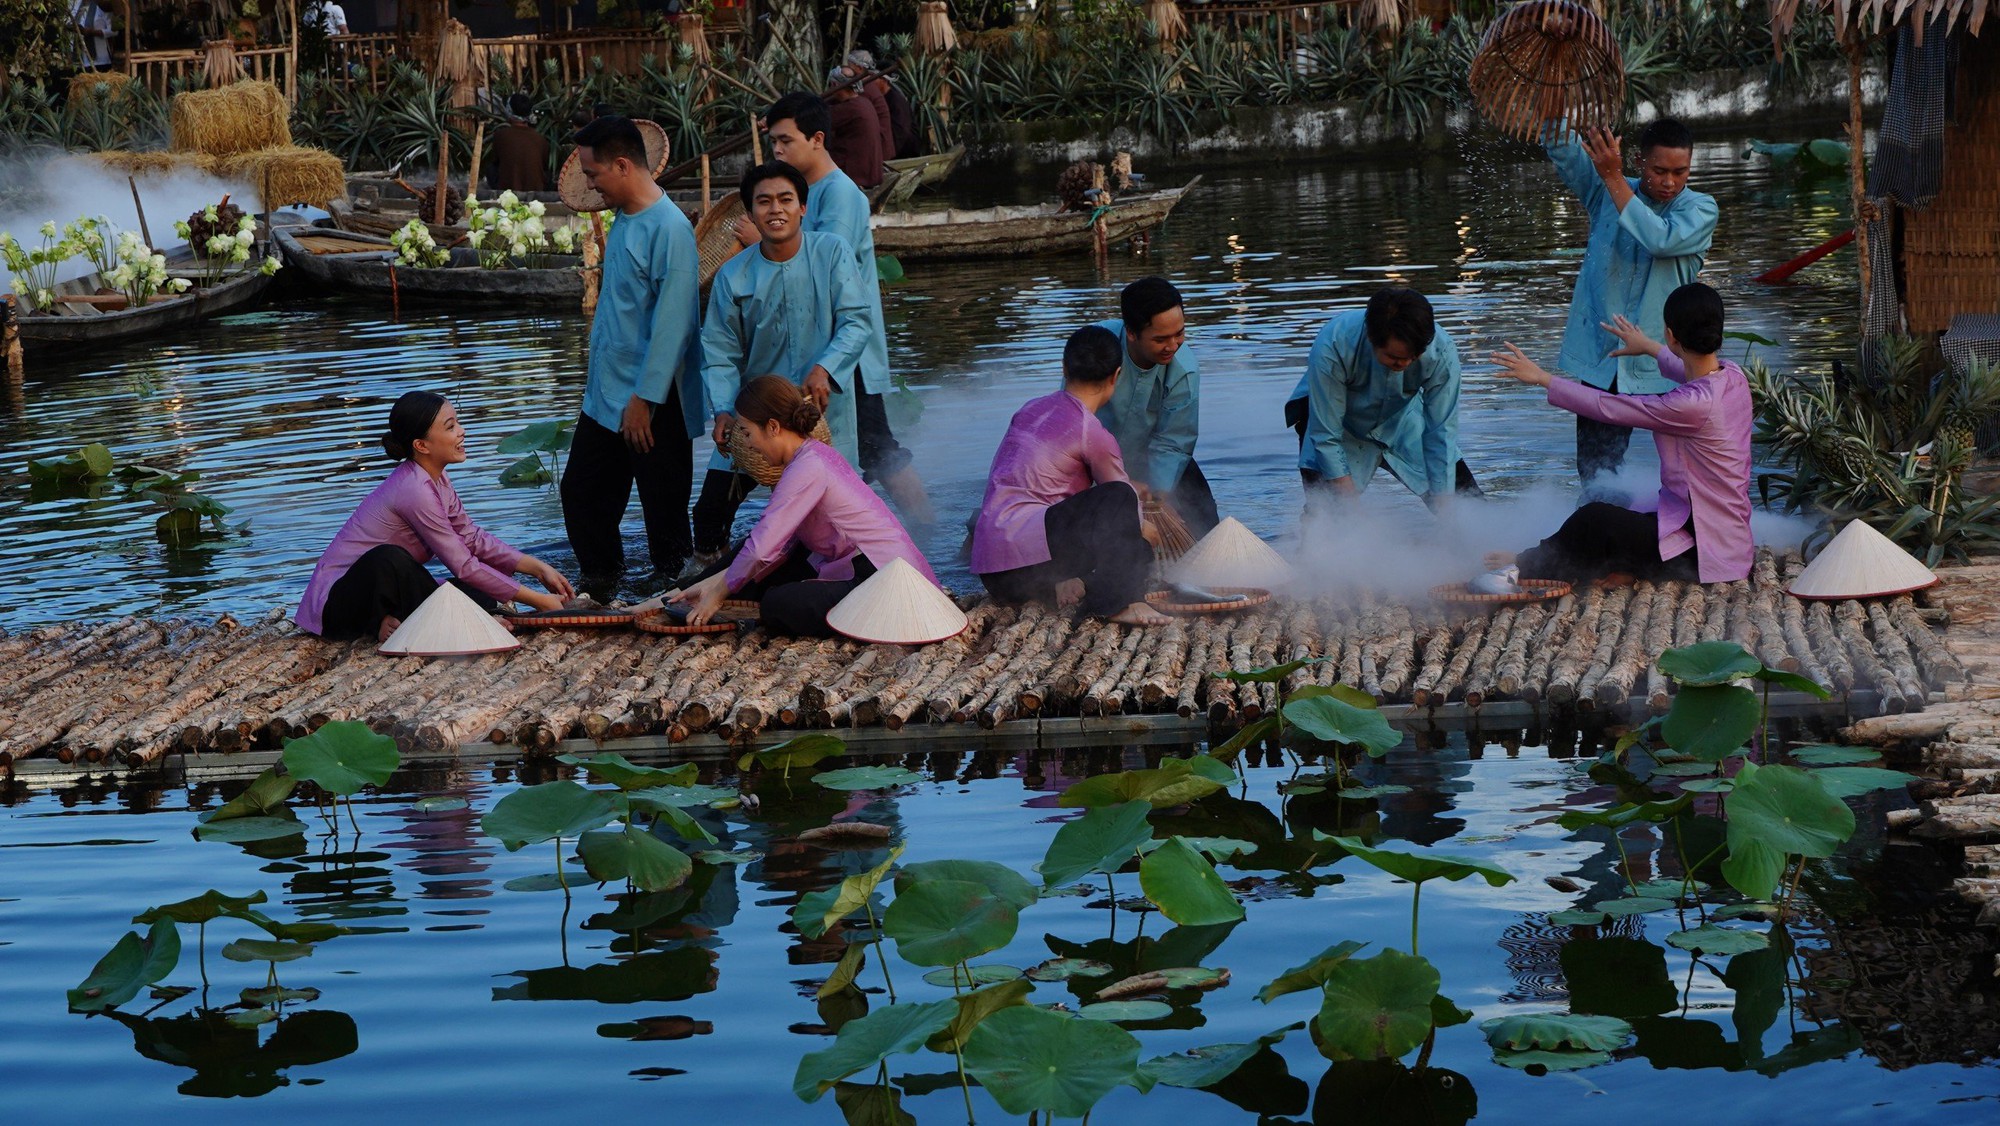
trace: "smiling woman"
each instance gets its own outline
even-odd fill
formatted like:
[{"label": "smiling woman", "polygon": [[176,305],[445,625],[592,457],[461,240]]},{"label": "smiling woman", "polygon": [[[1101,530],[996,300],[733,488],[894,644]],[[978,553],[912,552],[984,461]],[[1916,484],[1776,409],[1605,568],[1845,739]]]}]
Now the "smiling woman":
[{"label": "smiling woman", "polygon": [[[569,581],[548,564],[511,547],[470,521],[444,469],[466,459],[465,436],[454,408],[443,396],[419,390],[402,394],[390,412],[389,427],[381,439],[384,452],[401,463],[359,506],[321,557],[294,617],[301,629],[332,639],[386,637],[436,589],[437,583],[423,564],[435,557],[452,570],[454,583],[489,610],[503,600],[521,601],[543,610],[558,609],[572,593]],[[514,574],[534,577],[548,588],[545,594],[515,583]]]}]

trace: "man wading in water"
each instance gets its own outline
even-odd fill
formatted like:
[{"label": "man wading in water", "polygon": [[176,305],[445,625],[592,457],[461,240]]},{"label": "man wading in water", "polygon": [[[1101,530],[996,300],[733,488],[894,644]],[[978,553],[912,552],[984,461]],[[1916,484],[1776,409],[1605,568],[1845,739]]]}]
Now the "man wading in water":
[{"label": "man wading in water", "polygon": [[[1625,316],[1654,339],[1663,334],[1662,309],[1669,293],[1694,280],[1703,265],[1717,225],[1717,207],[1713,197],[1687,188],[1693,139],[1689,128],[1674,119],[1660,119],[1644,127],[1638,138],[1640,176],[1633,180],[1624,175],[1619,138],[1607,129],[1597,129],[1582,137],[1566,130],[1549,140],[1547,150],[1564,182],[1590,212],[1590,237],[1577,281],[1557,366],[1571,377],[1591,387],[1616,393],[1658,395],[1674,388],[1650,356],[1614,353],[1621,341],[1601,327]],[[1587,501],[1628,499],[1601,495],[1591,486],[1597,477],[1617,473],[1629,445],[1632,428],[1578,415],[1576,464]]]},{"label": "man wading in water", "polygon": [[1121,336],[1123,363],[1115,391],[1096,415],[1118,442],[1125,466],[1137,485],[1169,502],[1197,540],[1215,527],[1219,519],[1211,490],[1193,455],[1199,432],[1200,370],[1192,354],[1185,349],[1186,321],[1181,293],[1162,277],[1145,277],[1126,286],[1120,296],[1121,319],[1102,322],[1098,326]]},{"label": "man wading in water", "polygon": [[620,524],[636,480],[655,574],[672,578],[692,549],[688,505],[692,484],[692,439],[703,427],[698,256],[692,225],[654,181],[643,135],[629,119],[614,116],[595,119],[574,136],[585,180],[620,214],[606,237],[599,301],[591,325],[585,395],[560,489],[566,529],[586,589],[608,593],[620,577],[624,563]]}]

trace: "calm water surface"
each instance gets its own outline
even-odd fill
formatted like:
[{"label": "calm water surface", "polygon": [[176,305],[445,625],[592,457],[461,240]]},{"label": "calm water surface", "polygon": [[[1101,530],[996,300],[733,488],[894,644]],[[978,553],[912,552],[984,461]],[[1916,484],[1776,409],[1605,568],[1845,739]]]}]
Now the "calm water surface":
[{"label": "calm water surface", "polygon": [[[829,1043],[812,992],[840,951],[837,941],[804,942],[788,922],[798,895],[881,862],[882,850],[831,851],[797,841],[800,829],[850,817],[889,826],[911,861],[988,858],[1029,876],[1067,811],[1055,808],[1056,792],[1084,773],[1149,764],[1161,748],[910,756],[925,780],[891,794],[845,795],[764,776],[758,813],[703,814],[723,845],[764,854],[744,867],[699,867],[686,898],[670,892],[636,936],[610,929],[616,897],[579,879],[574,900],[501,885],[553,869],[548,845],[509,854],[477,829],[478,816],[523,780],[505,771],[452,768],[407,773],[359,806],[359,830],[331,840],[317,823],[289,849],[193,841],[193,819],[242,785],[0,791],[0,1007],[7,1031],[0,1081],[8,1122],[265,1120],[554,1121],[577,1111],[694,1114],[709,1122],[841,1122],[832,1097],[808,1107],[789,1091],[798,1058]],[[1700,1106],[1709,1121],[1990,1122],[2000,1091],[1994,1044],[1953,1039],[1992,998],[1985,955],[1959,959],[1932,945],[1918,968],[1868,961],[1861,981],[1834,956],[1957,938],[1963,921],[1938,927],[1950,869],[1924,848],[1885,844],[1870,831],[1805,882],[1828,911],[1792,928],[1798,950],[1695,959],[1661,941],[1682,925],[1670,911],[1623,921],[1601,935],[1551,924],[1547,913],[1622,894],[1608,838],[1559,830],[1558,812],[1611,800],[1574,759],[1457,739],[1419,755],[1408,744],[1363,775],[1413,787],[1378,813],[1275,793],[1288,770],[1252,767],[1244,796],[1217,794],[1178,815],[1156,814],[1156,830],[1235,836],[1261,849],[1222,869],[1248,910],[1234,928],[1174,928],[1156,914],[1107,910],[1104,895],[1047,899],[1027,909],[1014,942],[977,962],[1029,966],[1076,944],[1116,962],[1228,967],[1233,983],[1213,993],[1177,997],[1173,1016],[1135,1027],[1146,1056],[1253,1038],[1317,1011],[1311,991],[1260,1004],[1252,996],[1267,981],[1339,940],[1407,949],[1410,889],[1349,858],[1301,873],[1283,856],[1314,829],[1381,834],[1497,862],[1521,877],[1504,888],[1432,882],[1423,896],[1422,952],[1441,967],[1444,992],[1477,1015],[1474,1024],[1441,1031],[1431,1063],[1452,1073],[1451,1100],[1475,1099],[1480,1122],[1684,1120],[1673,1108]],[[156,1006],[142,997],[115,1018],[67,1014],[63,998],[140,910],[212,889],[269,895],[268,913],[361,928],[278,970],[282,983],[322,993],[261,1030],[203,1034],[194,996]],[[1409,1122],[1335,1076],[1301,1033],[1292,1035],[1229,1103],[1211,1093],[1160,1087],[1147,1097],[1122,1088],[1099,1106],[1095,1122]],[[1631,1019],[1640,1039],[1610,1065],[1540,1077],[1493,1064],[1476,1020],[1572,1007]],[[962,1121],[961,1093],[944,1085],[950,1057],[922,1052],[890,1063],[919,1122]],[[255,932],[226,919],[208,927],[209,1004],[222,1010],[267,970],[217,957],[221,945]],[[1625,837],[1638,879],[1679,871],[1650,831]],[[900,999],[937,1000],[947,993],[891,957]],[[200,985],[192,927],[172,985]],[[459,795],[470,808],[425,813],[420,795]],[[1043,984],[1032,1001],[1078,1003],[1068,985]],[[875,1007],[887,1002],[873,961],[860,977]],[[1011,1120],[975,1091],[980,1122]]]},{"label": "calm water surface", "polygon": [[[1296,519],[1295,441],[1281,425],[1281,406],[1323,321],[1392,280],[1424,289],[1468,360],[1460,434],[1466,457],[1490,490],[1502,495],[1568,482],[1572,423],[1533,391],[1495,377],[1483,357],[1504,337],[1552,363],[1587,224],[1546,163],[1527,150],[1469,147],[1438,156],[1211,171],[1144,258],[1115,257],[1102,272],[1086,257],[912,265],[909,280],[886,294],[892,354],[924,404],[921,419],[903,431],[947,521],[923,543],[950,582],[973,585],[953,560],[960,536],[952,525],[977,506],[990,457],[1013,409],[1057,380],[1060,342],[1078,324],[1115,315],[1117,288],[1150,271],[1172,276],[1189,297],[1190,345],[1206,374],[1199,455],[1223,508],[1270,537],[1284,537]],[[506,538],[567,562],[558,501],[552,489],[502,489],[493,480],[508,461],[491,444],[527,422],[573,414],[583,385],[585,323],[575,314],[405,307],[397,320],[384,302],[299,296],[168,339],[36,362],[25,386],[0,401],[0,566],[11,580],[0,594],[0,626],[132,610],[208,614],[292,606],[320,550],[386,468],[373,446],[391,401],[412,387],[452,392],[472,435],[472,459],[453,474],[470,511]],[[1838,178],[1805,185],[1725,141],[1700,146],[1695,185],[1720,197],[1723,221],[1704,277],[1724,291],[1733,324],[1781,341],[1759,353],[1784,366],[1822,366],[1852,344],[1853,260],[1835,255],[1780,290],[1741,281],[1843,230]],[[25,461],[103,440],[120,458],[200,471],[199,489],[233,506],[249,532],[170,552],[150,534],[154,509],[112,486],[93,495],[30,488]],[[1041,197],[1044,185],[965,176],[959,201]],[[1385,477],[1370,502],[1401,519],[1422,520],[1415,501]],[[1178,184],[1192,171],[1156,167],[1157,182]],[[628,526],[636,559],[645,559],[635,511]],[[1553,527],[1514,528],[1522,547]]]}]

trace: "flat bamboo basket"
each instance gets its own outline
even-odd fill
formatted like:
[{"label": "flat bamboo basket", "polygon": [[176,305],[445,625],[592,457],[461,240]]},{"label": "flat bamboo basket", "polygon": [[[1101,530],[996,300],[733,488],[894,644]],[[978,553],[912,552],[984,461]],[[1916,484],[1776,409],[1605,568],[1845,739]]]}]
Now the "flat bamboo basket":
[{"label": "flat bamboo basket", "polygon": [[1515,5],[1493,23],[1471,65],[1468,81],[1481,112],[1506,134],[1528,141],[1538,141],[1549,123],[1566,123],[1570,129],[1613,128],[1623,111],[1625,83],[1619,46],[1604,22],[1589,9],[1566,0],[1531,0]]}]

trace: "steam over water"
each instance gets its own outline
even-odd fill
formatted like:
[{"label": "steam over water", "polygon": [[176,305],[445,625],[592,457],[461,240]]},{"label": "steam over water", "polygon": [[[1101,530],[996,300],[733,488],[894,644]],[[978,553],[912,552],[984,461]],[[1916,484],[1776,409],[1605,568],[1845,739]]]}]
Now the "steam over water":
[{"label": "steam over water", "polygon": [[[1025,400],[1055,387],[1061,341],[1075,326],[1115,315],[1117,288],[1149,272],[1171,276],[1188,296],[1189,347],[1204,369],[1200,461],[1224,511],[1291,550],[1300,505],[1295,438],[1280,416],[1319,326],[1389,281],[1421,288],[1468,361],[1461,410],[1462,453],[1498,505],[1463,505],[1442,528],[1387,474],[1378,475],[1359,517],[1307,552],[1313,573],[1394,579],[1410,588],[1463,575],[1484,550],[1532,545],[1572,507],[1572,417],[1547,407],[1540,393],[1496,377],[1484,357],[1504,338],[1552,364],[1587,228],[1584,215],[1533,149],[1473,147],[1421,159],[1350,159],[1210,171],[1145,257],[1115,256],[1101,273],[1087,256],[908,266],[909,280],[885,292],[892,360],[923,401],[922,420],[903,430],[945,522],[919,539],[950,585],[975,587],[955,554],[1009,415]],[[0,528],[0,626],[135,611],[244,614],[293,605],[321,548],[388,467],[375,450],[388,406],[401,391],[424,386],[456,395],[473,457],[452,475],[470,511],[496,533],[566,566],[560,507],[553,490],[499,488],[497,438],[532,421],[574,414],[582,388],[586,326],[578,314],[408,306],[393,320],[386,302],[297,294],[283,303],[170,338],[62,357],[33,357],[25,388],[0,392]],[[1840,178],[1805,183],[1722,140],[1698,147],[1693,187],[1719,196],[1722,224],[1703,279],[1723,291],[1732,327],[1779,340],[1756,354],[1783,369],[1820,368],[1852,348],[1857,298],[1850,252],[1834,255],[1779,290],[1743,281],[1846,229]],[[94,496],[30,489],[24,463],[98,439],[127,460],[200,470],[199,489],[233,505],[251,532],[170,553],[152,536],[153,507],[108,486]],[[960,205],[1040,199],[1055,180],[962,173],[951,186]],[[1652,493],[1652,447],[1642,434],[1632,447],[1637,496]],[[1153,182],[1172,187],[1198,170],[1155,165]],[[633,558],[645,561],[635,503],[627,525]]]}]

